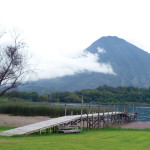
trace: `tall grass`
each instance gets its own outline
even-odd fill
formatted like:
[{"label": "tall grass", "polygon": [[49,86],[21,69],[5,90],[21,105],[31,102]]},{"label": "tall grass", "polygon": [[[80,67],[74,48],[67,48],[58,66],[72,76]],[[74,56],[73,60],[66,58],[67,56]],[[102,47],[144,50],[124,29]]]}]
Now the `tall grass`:
[{"label": "tall grass", "polygon": [[[65,107],[64,105],[60,106],[56,106],[49,103],[36,103],[28,102],[30,103],[12,102],[0,102],[0,113],[7,114],[15,115],[28,116],[48,116],[53,117],[64,116],[65,112]],[[67,105],[67,115],[71,115],[71,112],[73,112],[73,114],[80,114],[81,112],[81,108],[79,107],[68,107]],[[83,108],[83,114],[87,112],[87,109],[85,108]],[[96,109],[92,108],[91,111],[92,112],[96,112]]]}]

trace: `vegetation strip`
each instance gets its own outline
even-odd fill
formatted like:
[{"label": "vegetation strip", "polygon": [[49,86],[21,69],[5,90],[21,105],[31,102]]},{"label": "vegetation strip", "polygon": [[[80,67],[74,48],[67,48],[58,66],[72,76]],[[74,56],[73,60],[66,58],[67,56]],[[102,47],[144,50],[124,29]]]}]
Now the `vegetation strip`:
[{"label": "vegetation strip", "polygon": [[[22,102],[23,103],[19,102],[0,102],[0,113],[7,114],[17,115],[24,116],[46,116],[55,117],[64,116],[65,114],[65,104],[61,106],[54,106],[53,104],[47,103],[34,103],[30,102],[26,103]],[[67,106],[66,116],[67,115],[71,115],[71,113],[75,114],[80,114],[81,112],[81,108],[79,107],[71,107]],[[97,108],[91,108],[91,112],[97,112]],[[83,108],[83,113],[85,113],[87,112],[86,108]]]},{"label": "vegetation strip", "polygon": [[115,104],[113,103],[120,104],[125,104],[133,102],[136,104],[141,103],[150,103],[150,88],[139,88],[131,86],[129,87],[122,87],[124,86],[117,87],[113,87],[105,85],[104,86],[100,86],[97,88],[93,89],[89,89],[73,92],[65,91],[67,92],[56,92],[49,94],[45,94],[41,95],[35,92],[28,93],[26,92],[13,91],[6,94],[3,98],[4,101],[10,101],[8,100],[15,101],[23,101],[42,102],[55,102],[74,103],[80,103],[81,101],[81,97],[83,92],[84,94],[84,103],[92,103],[90,102],[105,104]]}]

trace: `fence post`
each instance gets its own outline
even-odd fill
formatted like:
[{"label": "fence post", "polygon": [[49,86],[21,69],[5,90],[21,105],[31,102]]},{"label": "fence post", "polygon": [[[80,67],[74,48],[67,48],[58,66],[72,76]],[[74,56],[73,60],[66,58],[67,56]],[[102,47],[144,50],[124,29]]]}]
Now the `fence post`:
[{"label": "fence post", "polygon": [[103,129],[104,127],[105,115],[104,116],[105,110],[103,106]]},{"label": "fence post", "polygon": [[108,105],[108,112],[107,117],[108,125],[109,127],[109,103]]},{"label": "fence post", "polygon": [[94,120],[93,111],[92,114],[92,130],[94,127]]},{"label": "fence post", "polygon": [[100,104],[98,104],[98,128],[100,128]]},{"label": "fence post", "polygon": [[65,105],[65,117],[66,115],[66,103]]},{"label": "fence post", "polygon": [[89,108],[87,103],[87,131],[88,129],[88,113],[89,111],[88,110]]},{"label": "fence post", "polygon": [[89,114],[91,114],[91,107],[89,103]]},{"label": "fence post", "polygon": [[82,93],[81,106],[81,119],[80,126],[82,132],[82,122],[83,118],[82,120],[83,107],[83,93]]}]

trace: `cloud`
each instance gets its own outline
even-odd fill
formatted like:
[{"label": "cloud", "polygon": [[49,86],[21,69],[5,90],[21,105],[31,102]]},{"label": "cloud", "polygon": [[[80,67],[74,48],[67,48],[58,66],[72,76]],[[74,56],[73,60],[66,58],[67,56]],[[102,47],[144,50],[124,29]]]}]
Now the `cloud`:
[{"label": "cloud", "polygon": [[[32,45],[31,48],[25,47],[27,48],[22,51],[25,55],[26,53],[30,59],[28,64],[32,64],[29,69],[34,69],[37,74],[37,75],[36,79],[49,78],[61,77],[67,75],[73,75],[78,73],[89,72],[96,72],[115,75],[115,74],[112,67],[110,63],[101,63],[99,62],[99,58],[100,54],[107,52],[103,49],[99,47],[97,48],[98,52],[95,54],[89,53],[91,52],[81,50],[79,49],[75,50],[75,46],[61,49],[55,47],[56,45],[52,46],[54,47],[49,47],[46,45],[44,43],[49,42],[44,39],[44,42],[42,45],[39,40],[39,42],[28,43],[30,44],[28,45]],[[3,39],[2,43],[6,41],[7,44],[7,40],[10,41],[9,39],[11,39],[9,34],[5,34],[2,39]],[[32,53],[32,57],[30,57],[30,52]],[[35,76],[34,75],[33,80],[35,80]],[[31,49],[32,51],[29,50]]]},{"label": "cloud", "polygon": [[102,54],[107,52],[102,48],[98,47],[97,46],[98,53],[102,53]]},{"label": "cloud", "polygon": [[93,54],[89,52],[85,51],[82,51],[82,52],[74,54],[73,56],[68,55],[64,53],[56,54],[54,54],[48,57],[41,57],[34,59],[36,58],[33,58],[37,69],[38,79],[41,78],[50,78],[61,77],[67,75],[73,75],[77,73],[82,73],[87,71],[90,72],[97,72],[102,73],[115,75],[115,74],[111,66],[111,64],[107,63],[100,63],[98,62],[99,60],[98,54]]}]

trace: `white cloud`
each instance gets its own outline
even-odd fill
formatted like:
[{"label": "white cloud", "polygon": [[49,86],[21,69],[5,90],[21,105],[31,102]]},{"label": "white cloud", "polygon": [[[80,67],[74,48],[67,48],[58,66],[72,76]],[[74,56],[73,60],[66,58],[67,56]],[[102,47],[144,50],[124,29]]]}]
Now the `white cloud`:
[{"label": "white cloud", "polygon": [[[108,63],[99,63],[98,61],[99,59],[97,54],[93,54],[85,51],[79,54],[78,52],[76,55],[72,56],[61,55],[49,56],[49,58],[44,57],[42,58],[41,56],[33,59],[37,67],[36,67],[38,70],[38,78],[48,78],[61,77],[67,75],[73,75],[77,73],[82,73],[86,71],[92,72],[96,72],[110,74],[116,75],[115,74],[110,64]],[[38,61],[35,61],[36,60]]]},{"label": "white cloud", "polygon": [[107,52],[102,48],[98,47],[97,46],[98,53],[102,53],[102,54]]},{"label": "white cloud", "polygon": [[[95,1],[87,0],[57,0],[53,1],[47,0],[12,0],[3,0],[0,4],[0,29],[5,28],[6,31],[14,26],[20,27],[19,28],[24,31],[23,34],[33,56],[32,61],[38,69],[43,70],[40,72],[39,70],[39,77],[49,77],[62,76],[68,74],[73,74],[79,72],[90,71],[94,71],[106,73],[113,73],[113,71],[110,64],[98,64],[98,55],[87,54],[83,54],[82,50],[87,48],[90,44],[101,37],[101,36],[114,35],[133,42],[138,46],[150,52],[150,31],[149,29],[150,25],[149,16],[150,12],[148,0],[132,0],[128,0],[124,1],[116,0],[111,1],[109,0],[93,0]],[[98,49],[99,53],[101,54],[105,51]]]}]

